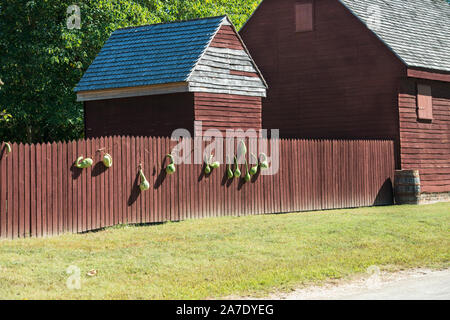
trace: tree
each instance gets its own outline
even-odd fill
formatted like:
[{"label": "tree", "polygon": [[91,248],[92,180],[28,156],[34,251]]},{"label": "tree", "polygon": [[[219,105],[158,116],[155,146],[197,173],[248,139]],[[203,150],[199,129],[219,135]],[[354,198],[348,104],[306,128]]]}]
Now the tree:
[{"label": "tree", "polygon": [[[162,0],[158,3],[160,8],[164,8],[161,12],[160,17],[162,21],[167,21],[186,20],[227,14],[233,22],[237,29],[239,30],[248,19],[262,0]],[[156,1],[149,0],[142,0],[138,2],[151,9],[155,2]]]},{"label": "tree", "polygon": [[83,136],[83,111],[82,104],[77,102],[73,89],[112,32],[118,28],[123,27],[203,17],[228,13],[239,28],[261,0],[85,0],[78,3],[81,15],[81,29],[67,29],[68,6],[73,4],[74,0],[49,0],[43,1],[3,0],[0,4],[0,72],[6,84],[0,91],[0,105],[12,115],[8,124],[0,123],[0,141],[18,141],[30,143],[77,139]]},{"label": "tree", "polygon": [[[3,122],[8,122],[11,118],[12,117],[6,110],[5,108],[3,111],[0,111],[0,123]],[[0,78],[0,91],[1,89],[1,88],[4,84]]]},{"label": "tree", "polygon": [[0,129],[0,140],[31,142],[74,139],[81,137],[83,130],[83,117],[81,104],[76,102],[76,97],[72,90],[109,35],[116,27],[153,22],[152,15],[147,9],[130,1],[85,1],[80,4],[83,26],[81,30],[67,28],[67,8],[72,2],[59,0],[37,1],[3,0],[0,9],[0,71],[6,84],[0,93],[1,104],[6,107],[13,117],[8,126],[2,125]]}]

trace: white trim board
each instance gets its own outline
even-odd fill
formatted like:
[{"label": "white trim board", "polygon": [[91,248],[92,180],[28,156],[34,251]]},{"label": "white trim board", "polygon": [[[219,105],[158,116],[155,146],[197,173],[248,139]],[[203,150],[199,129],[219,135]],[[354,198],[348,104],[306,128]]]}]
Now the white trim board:
[{"label": "white trim board", "polygon": [[112,89],[98,90],[77,92],[77,101],[81,102],[88,101],[123,98],[132,97],[166,94],[186,92],[189,92],[189,88],[188,83],[184,82],[177,83],[173,83],[160,85],[156,85],[136,87],[132,87]]}]

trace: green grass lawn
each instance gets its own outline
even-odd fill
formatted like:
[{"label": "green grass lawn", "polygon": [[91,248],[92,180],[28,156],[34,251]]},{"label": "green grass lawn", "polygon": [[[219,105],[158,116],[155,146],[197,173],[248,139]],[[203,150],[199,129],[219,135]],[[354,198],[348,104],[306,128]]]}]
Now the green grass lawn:
[{"label": "green grass lawn", "polygon": [[[195,299],[224,297],[231,295],[263,295],[275,290],[289,290],[298,286],[365,273],[369,266],[376,265],[382,269],[391,271],[419,267],[443,268],[449,266],[450,256],[450,203],[424,206],[408,206],[384,207],[279,215],[215,218],[141,227],[127,226],[112,228],[98,232],[79,235],[69,235],[48,239],[29,239],[10,241],[0,241],[0,299]],[[66,269],[73,264],[81,269],[81,290],[69,290],[66,285],[68,276]],[[86,273],[92,269],[98,270],[98,274],[90,278]]]}]

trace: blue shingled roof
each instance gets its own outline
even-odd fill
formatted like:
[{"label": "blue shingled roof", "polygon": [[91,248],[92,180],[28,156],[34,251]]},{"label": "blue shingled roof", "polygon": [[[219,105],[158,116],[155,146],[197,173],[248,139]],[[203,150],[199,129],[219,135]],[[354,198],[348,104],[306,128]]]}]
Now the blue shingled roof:
[{"label": "blue shingled roof", "polygon": [[162,84],[186,81],[197,62],[200,58],[224,20],[226,16],[215,17],[174,23],[159,24],[120,29],[116,30],[107,41],[94,61],[88,69],[76,87],[74,92]]}]

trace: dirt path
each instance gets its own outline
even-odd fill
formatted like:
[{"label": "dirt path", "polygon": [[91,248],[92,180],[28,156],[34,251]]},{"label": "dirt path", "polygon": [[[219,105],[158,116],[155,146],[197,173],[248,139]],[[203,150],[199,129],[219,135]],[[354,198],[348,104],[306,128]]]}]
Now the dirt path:
[{"label": "dirt path", "polygon": [[405,271],[394,273],[383,273],[374,267],[367,275],[355,280],[338,283],[336,284],[328,283],[322,286],[316,286],[304,288],[288,293],[279,293],[270,295],[267,299],[310,300],[327,300],[331,299],[336,300],[344,299],[357,300],[378,300],[382,299],[395,300],[405,299],[420,300],[427,300],[431,299],[444,300],[450,300],[450,269],[439,271],[435,271],[424,269]]},{"label": "dirt path", "polygon": [[[348,280],[336,280],[330,281],[320,286],[310,286],[298,289],[288,293],[274,293],[262,299],[281,300],[450,300],[450,269],[441,270],[439,271],[427,269],[416,269],[392,273],[382,272],[376,267],[368,269],[367,274]],[[224,299],[261,299],[256,297],[248,297],[229,296]]]}]

